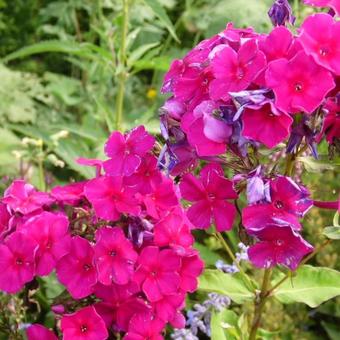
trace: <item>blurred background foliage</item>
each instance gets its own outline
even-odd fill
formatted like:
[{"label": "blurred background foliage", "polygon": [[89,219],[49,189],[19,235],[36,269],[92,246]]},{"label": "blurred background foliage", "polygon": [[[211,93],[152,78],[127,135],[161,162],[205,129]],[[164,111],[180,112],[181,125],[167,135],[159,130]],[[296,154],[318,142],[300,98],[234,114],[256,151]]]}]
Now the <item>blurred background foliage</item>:
[{"label": "blurred background foliage", "polygon": [[[128,30],[125,41],[126,49],[122,60],[121,50],[124,31],[124,21],[121,0],[0,0],[0,191],[7,187],[13,178],[23,177],[39,186],[38,169],[42,165],[45,170],[45,180],[47,187],[73,180],[78,180],[93,175],[92,169],[78,166],[74,160],[79,156],[91,158],[102,157],[102,147],[110,131],[116,127],[117,93],[122,74],[124,79],[123,117],[122,129],[129,129],[138,124],[145,124],[151,132],[158,134],[158,110],[165,98],[159,92],[164,73],[168,68],[172,59],[181,57],[201,40],[222,30],[230,20],[238,27],[252,26],[260,32],[267,32],[271,27],[267,12],[272,0],[129,0]],[[274,302],[267,307],[264,328],[274,331],[280,329],[284,330],[279,337],[274,333],[263,338],[292,339],[340,339],[339,325],[340,309],[339,301],[333,300],[314,310],[302,305],[283,306]],[[311,189],[314,198],[335,200],[340,189],[339,172],[333,168],[327,170],[318,164],[304,172],[303,180]],[[322,242],[322,228],[332,224],[332,215],[315,209],[309,215],[306,222],[307,239],[316,245]],[[198,246],[207,264],[212,266],[219,257],[224,256],[220,246],[214,238],[207,237]],[[340,269],[339,246],[331,244],[314,260],[315,264]],[[292,1],[300,22],[312,9],[300,6],[298,1]],[[231,245],[237,250],[237,232],[229,234]],[[321,145],[321,155],[327,155],[327,146]]]}]

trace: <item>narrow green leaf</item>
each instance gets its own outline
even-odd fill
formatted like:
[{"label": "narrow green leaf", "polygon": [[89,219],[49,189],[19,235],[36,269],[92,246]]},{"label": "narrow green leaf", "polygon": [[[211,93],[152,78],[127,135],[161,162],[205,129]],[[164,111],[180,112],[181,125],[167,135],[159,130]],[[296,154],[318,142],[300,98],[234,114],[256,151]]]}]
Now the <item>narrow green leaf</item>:
[{"label": "narrow green leaf", "polygon": [[337,227],[340,227],[339,212],[337,211],[334,216],[333,221],[333,225]]},{"label": "narrow green leaf", "polygon": [[199,279],[199,289],[203,291],[210,292],[215,292],[224,295],[228,296],[236,303],[240,304],[246,301],[252,300],[254,298],[253,294],[245,285],[242,279],[238,273],[232,275],[224,273],[218,270],[211,270],[207,269]]},{"label": "narrow green leaf", "polygon": [[180,42],[180,41],[175,32],[175,28],[171,22],[166,12],[159,2],[158,0],[144,0],[144,1],[151,9],[161,22],[167,29],[173,38],[178,42]]},{"label": "narrow green leaf", "polygon": [[142,45],[138,47],[138,48],[131,52],[128,58],[127,62],[130,67],[146,53],[155,47],[159,45],[158,41],[154,43],[151,43]]},{"label": "narrow green leaf", "polygon": [[333,165],[328,162],[319,160],[316,160],[312,157],[297,157],[297,160],[303,163],[304,167],[305,167],[306,171],[311,172],[320,172],[328,170],[332,170],[336,169],[336,165]]},{"label": "narrow green leaf", "polygon": [[327,334],[330,339],[331,340],[339,340],[340,338],[340,326],[336,324],[327,323],[322,321],[321,323]]},{"label": "narrow green leaf", "polygon": [[[339,295],[340,295],[340,272],[335,270],[323,267],[315,267],[306,265],[298,269],[295,276],[293,277],[291,281],[286,281],[274,291],[274,296],[283,303],[288,303],[299,302],[304,303],[313,308],[330,299]],[[282,276],[278,277],[276,282],[282,278]]]}]

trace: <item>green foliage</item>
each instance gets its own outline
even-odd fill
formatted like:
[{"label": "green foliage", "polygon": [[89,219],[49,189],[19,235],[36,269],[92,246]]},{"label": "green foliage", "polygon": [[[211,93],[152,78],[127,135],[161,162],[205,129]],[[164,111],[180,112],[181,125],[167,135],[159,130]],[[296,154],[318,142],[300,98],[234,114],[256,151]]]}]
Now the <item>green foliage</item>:
[{"label": "green foliage", "polygon": [[241,277],[238,273],[233,275],[224,273],[218,270],[207,269],[201,276],[199,280],[199,290],[207,292],[216,292],[220,294],[228,296],[236,303],[240,304],[246,301],[251,301],[254,297],[253,292],[247,288],[243,281]]},{"label": "green foliage", "polygon": [[296,271],[296,275],[293,276],[291,280],[287,280],[274,292],[274,296],[282,303],[288,303],[299,302],[304,303],[311,307],[315,308],[324,302],[339,295],[340,295],[340,272],[334,270],[329,268],[315,267],[308,265],[304,265]]}]

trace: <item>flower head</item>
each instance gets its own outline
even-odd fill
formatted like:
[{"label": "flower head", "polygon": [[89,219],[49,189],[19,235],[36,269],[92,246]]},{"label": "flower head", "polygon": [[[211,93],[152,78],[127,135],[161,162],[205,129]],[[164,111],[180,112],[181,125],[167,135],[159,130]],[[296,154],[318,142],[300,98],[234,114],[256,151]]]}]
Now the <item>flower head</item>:
[{"label": "flower head", "polygon": [[63,335],[63,340],[73,340],[77,339],[92,340],[106,340],[109,335],[104,322],[102,318],[98,314],[93,306],[90,306],[83,308],[72,314],[67,314],[62,317],[61,322],[61,328]]},{"label": "flower head", "polygon": [[71,241],[69,253],[62,257],[57,263],[56,272],[58,279],[67,289],[74,299],[81,299],[93,293],[94,286],[97,282],[97,273],[94,260],[94,251],[92,245],[85,239],[79,236],[74,236]]},{"label": "flower head", "polygon": [[312,201],[308,198],[309,194],[307,190],[303,187],[297,185],[290,177],[279,176],[269,182],[270,188],[270,202],[266,202],[247,206],[243,209],[242,218],[243,223],[249,232],[256,231],[265,227],[267,223],[289,224],[298,231],[301,227],[299,220],[312,206]]},{"label": "flower head", "polygon": [[290,113],[296,113],[300,111],[311,113],[321,104],[328,92],[335,87],[334,79],[331,73],[315,63],[312,57],[308,56],[301,50],[292,60],[280,59],[270,62],[266,74],[266,80],[267,86],[273,89],[276,99],[275,104],[279,110]]},{"label": "flower head", "polygon": [[154,144],[155,140],[151,135],[146,132],[144,126],[139,126],[124,135],[117,131],[112,133],[105,146],[105,154],[111,158],[103,163],[104,169],[106,173],[113,176],[122,175],[128,176],[134,173],[140,164],[144,156],[150,151]]},{"label": "flower head", "polygon": [[189,208],[187,213],[190,220],[197,228],[208,228],[214,220],[214,222],[218,231],[231,230],[234,219],[236,210],[234,206],[226,200],[239,197],[233,188],[232,182],[224,177],[221,166],[215,164],[211,164],[204,167],[201,171],[200,177],[199,179],[191,174],[184,175],[180,184],[180,188],[183,198],[193,203],[193,205]]},{"label": "flower head", "polygon": [[313,251],[313,247],[308,243],[295,231],[288,225],[285,226],[273,224],[275,225],[268,225],[264,228],[258,231],[256,235],[259,240],[259,242],[254,245],[249,247],[248,252],[249,259],[256,267],[263,268],[268,268],[279,264],[287,267],[292,270],[296,270],[302,258],[309,253]]},{"label": "flower head", "polygon": [[136,252],[134,251],[132,243],[126,238],[122,230],[117,227],[112,228],[108,227],[102,227],[96,231],[95,257],[98,270],[98,281],[105,285],[109,285],[113,282],[119,284],[126,284],[129,282],[134,271],[134,265],[138,256]]},{"label": "flower head", "polygon": [[33,239],[20,232],[13,232],[6,240],[4,244],[0,244],[0,290],[10,293],[17,293],[23,287],[25,283],[30,282],[33,278],[35,274],[35,253],[37,245]]},{"label": "flower head", "polygon": [[339,41],[340,29],[340,23],[332,18],[329,14],[323,13],[319,13],[308,17],[301,26],[299,40],[303,47],[307,55],[311,55],[316,63],[328,69],[337,75],[340,75],[340,45]]}]

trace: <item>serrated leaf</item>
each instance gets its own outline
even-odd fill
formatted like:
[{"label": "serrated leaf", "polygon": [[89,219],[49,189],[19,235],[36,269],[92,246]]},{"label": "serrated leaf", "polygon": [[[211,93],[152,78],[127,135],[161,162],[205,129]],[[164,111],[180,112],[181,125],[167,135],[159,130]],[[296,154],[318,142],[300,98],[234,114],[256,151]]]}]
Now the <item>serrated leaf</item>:
[{"label": "serrated leaf", "polygon": [[179,39],[176,34],[175,29],[165,10],[161,5],[158,0],[144,0],[144,1],[150,8],[159,19],[161,22],[167,29],[173,38],[178,42],[180,42]]},{"label": "serrated leaf", "polygon": [[[299,302],[304,303],[313,308],[330,299],[340,295],[340,272],[329,268],[321,267],[316,267],[305,265],[298,269],[295,276],[290,281],[286,281],[274,291],[274,295],[281,303],[290,303]],[[280,275],[276,282],[282,278]]]},{"label": "serrated leaf", "polygon": [[228,296],[236,303],[240,304],[246,301],[252,300],[254,297],[253,293],[247,288],[239,274],[240,273],[232,274],[234,275],[224,273],[218,270],[211,270],[207,269],[199,279],[199,289],[203,291],[210,292],[216,292],[216,293]]}]

